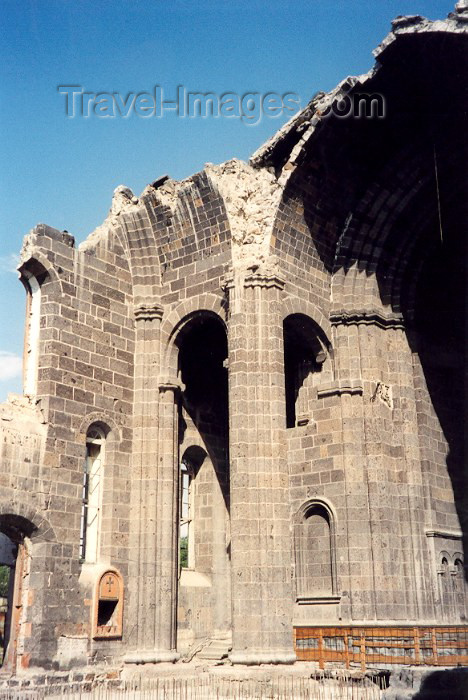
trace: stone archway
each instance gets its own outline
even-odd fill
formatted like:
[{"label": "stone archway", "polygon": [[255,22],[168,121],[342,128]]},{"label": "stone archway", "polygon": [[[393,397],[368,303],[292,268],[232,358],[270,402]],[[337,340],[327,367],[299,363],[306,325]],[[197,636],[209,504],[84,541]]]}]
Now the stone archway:
[{"label": "stone archway", "polygon": [[0,639],[1,643],[0,662],[2,669],[14,673],[22,655],[22,627],[25,623],[27,589],[29,572],[30,552],[30,542],[29,538],[36,529],[32,523],[22,516],[9,514],[0,516],[0,569],[4,590],[0,592],[3,604],[0,608],[0,621],[3,616],[3,623],[0,627]]},{"label": "stone archway", "polygon": [[3,665],[10,636],[13,589],[15,570],[17,555],[17,547],[7,535],[0,533],[0,664]]},{"label": "stone archway", "polygon": [[213,639],[218,642],[220,657],[227,654],[230,643],[230,507],[228,407],[227,337],[225,326],[221,318],[213,312],[200,311],[183,318],[174,342],[178,353],[178,373],[183,385],[180,404],[178,439],[181,462],[179,491],[181,520],[189,518],[190,526],[181,531],[187,538],[188,551],[186,565],[181,565],[178,592],[178,649],[182,650],[189,644],[198,643],[205,638],[211,638],[210,653],[213,653]]}]

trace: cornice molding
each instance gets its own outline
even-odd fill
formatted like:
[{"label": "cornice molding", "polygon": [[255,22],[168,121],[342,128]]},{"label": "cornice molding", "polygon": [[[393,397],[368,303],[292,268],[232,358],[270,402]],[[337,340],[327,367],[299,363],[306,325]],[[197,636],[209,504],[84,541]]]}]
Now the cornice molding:
[{"label": "cornice molding", "polygon": [[298,595],[296,598],[296,603],[300,605],[313,605],[336,604],[340,603],[341,599],[341,595],[331,595],[327,596],[311,595],[303,594],[305,595]]},{"label": "cornice molding", "polygon": [[332,326],[347,325],[374,325],[383,329],[392,328],[405,329],[405,323],[402,315],[394,313],[386,314],[379,310],[346,310],[343,309],[330,312],[330,322]]},{"label": "cornice molding", "polygon": [[426,530],[426,536],[429,537],[448,539],[457,540],[461,540],[463,536],[461,530],[460,532],[452,531]]},{"label": "cornice molding", "polygon": [[317,396],[319,399],[332,396],[340,396],[344,394],[359,395],[363,395],[363,387],[360,380],[340,380],[332,382],[317,387]]},{"label": "cornice molding", "polygon": [[259,271],[248,272],[245,276],[243,282],[244,288],[254,287],[271,288],[276,288],[283,290],[285,285],[285,281],[277,272]]}]

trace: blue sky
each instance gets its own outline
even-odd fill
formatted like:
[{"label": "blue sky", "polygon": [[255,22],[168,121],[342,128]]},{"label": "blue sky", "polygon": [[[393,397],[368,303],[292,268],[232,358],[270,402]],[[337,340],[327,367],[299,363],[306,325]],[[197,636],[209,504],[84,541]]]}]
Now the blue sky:
[{"label": "blue sky", "polygon": [[456,0],[131,0],[0,0],[0,63],[3,72],[0,87],[0,328],[0,400],[4,400],[8,391],[21,392],[20,375],[24,319],[24,289],[12,271],[24,235],[39,221],[70,232],[81,242],[106,216],[115,186],[126,183],[138,195],[145,185],[165,173],[178,180],[200,170],[206,162],[218,163],[233,157],[246,159],[292,115],[262,118],[255,126],[237,118],[182,118],[168,112],[161,118],[141,119],[134,112],[126,119],[66,118],[65,97],[56,90],[59,85],[81,85],[85,91],[123,94],[153,91],[155,84],[162,87],[166,99],[173,99],[180,84],[190,91],[215,92],[297,93],[303,107],[317,90],[328,90],[346,76],[367,72],[373,64],[371,52],[389,31],[391,19],[400,14],[421,14],[432,19],[443,18],[452,10]]}]

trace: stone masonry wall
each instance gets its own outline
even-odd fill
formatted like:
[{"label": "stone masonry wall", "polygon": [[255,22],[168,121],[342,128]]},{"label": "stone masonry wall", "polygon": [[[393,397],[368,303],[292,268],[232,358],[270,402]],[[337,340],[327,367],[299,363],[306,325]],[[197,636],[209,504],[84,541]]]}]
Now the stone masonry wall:
[{"label": "stone masonry wall", "polygon": [[[128,313],[131,300],[131,282],[122,247],[115,241],[101,241],[95,250],[82,252],[74,248],[72,236],[40,225],[26,238],[22,253],[22,270],[33,269],[38,261],[47,274],[41,289],[41,320],[36,397],[44,423],[40,471],[41,487],[24,489],[35,499],[43,493],[38,511],[49,520],[50,532],[38,546],[32,541],[31,557],[33,565],[30,581],[31,590],[37,589],[36,608],[43,610],[43,617],[32,626],[32,638],[25,642],[26,651],[22,664],[44,665],[83,663],[91,650],[89,641],[94,577],[83,577],[79,557],[81,500],[86,432],[91,423],[98,421],[110,429],[104,477],[100,563],[118,566],[125,578],[128,564],[128,456],[130,451],[132,392],[133,332]],[[15,504],[8,493],[2,490],[2,507]],[[99,644],[95,642],[93,653],[99,653]],[[18,467],[15,461],[10,468],[17,473]],[[68,651],[60,651],[65,644]]]},{"label": "stone masonry wall", "polygon": [[[440,209],[446,212],[447,248],[459,224],[456,193],[440,191],[442,205],[435,206],[432,166],[418,119],[428,113],[426,91],[413,95],[413,85],[440,35],[461,33],[466,14],[463,8],[435,28],[420,18],[398,19],[390,39],[379,48],[377,69],[314,101],[247,165],[235,159],[178,182],[161,177],[136,198],[126,186],[116,188],[108,218],[76,249],[72,235],[39,224],[24,241],[20,269],[26,288],[31,274],[41,286],[36,388],[0,407],[1,453],[0,531],[13,527],[28,556],[18,642],[17,666],[67,669],[92,663],[139,663],[177,660],[180,649],[207,636],[233,632],[232,663],[293,663],[292,625],[359,622],[452,623],[461,621],[455,604],[446,604],[440,581],[458,573],[462,497],[456,493],[461,442],[444,389],[445,369],[431,370],[418,346],[413,301],[427,249],[436,250]],[[183,343],[192,328],[208,319],[226,334],[226,357],[217,358],[228,378],[229,428],[199,406],[189,406],[181,365]],[[86,432],[95,423],[105,434],[99,559],[96,564],[81,564],[79,552]],[[321,533],[330,531],[330,591],[325,595],[297,596],[298,530],[310,507],[326,514]],[[197,528],[196,557],[200,571],[178,573],[178,477],[182,452],[194,445],[208,453],[195,482]],[[92,640],[95,588],[99,576],[110,567],[121,572],[125,591],[122,639]],[[319,104],[366,83],[370,89],[385,91],[391,104],[385,120],[322,119]],[[297,389],[295,425],[290,425],[284,347],[304,334],[303,385]],[[454,141],[439,153],[441,181],[455,182],[460,163]],[[397,50],[419,45],[410,80],[403,73]],[[457,94],[450,70],[443,74],[444,104]],[[460,41],[445,43],[444,60],[456,64]],[[436,568],[444,551],[451,557],[451,571]],[[31,375],[35,353],[28,347],[27,364]]]}]

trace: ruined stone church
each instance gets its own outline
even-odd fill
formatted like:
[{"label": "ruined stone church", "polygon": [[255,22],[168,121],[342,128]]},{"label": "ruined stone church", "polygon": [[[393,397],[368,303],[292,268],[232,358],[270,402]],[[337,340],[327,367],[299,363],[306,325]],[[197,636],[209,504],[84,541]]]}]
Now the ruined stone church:
[{"label": "ruined stone church", "polygon": [[[377,662],[445,665],[468,662],[465,556],[468,523],[464,434],[467,241],[466,92],[468,9],[460,2],[446,20],[430,22],[418,16],[396,18],[391,32],[375,52],[376,65],[367,75],[347,79],[329,94],[320,93],[246,163],[236,160],[210,166],[181,182],[159,177],[138,197],[122,185],[115,190],[108,219],[77,248],[72,235],[40,224],[25,237],[19,270],[27,297],[23,394],[1,405],[0,563],[7,578],[1,631],[3,670],[64,669],[102,663],[119,666],[175,661],[197,650],[207,658],[227,658],[234,664],[290,664],[302,659],[350,665]],[[343,119],[335,106],[365,94],[383,96],[386,114],[360,113]]]}]

